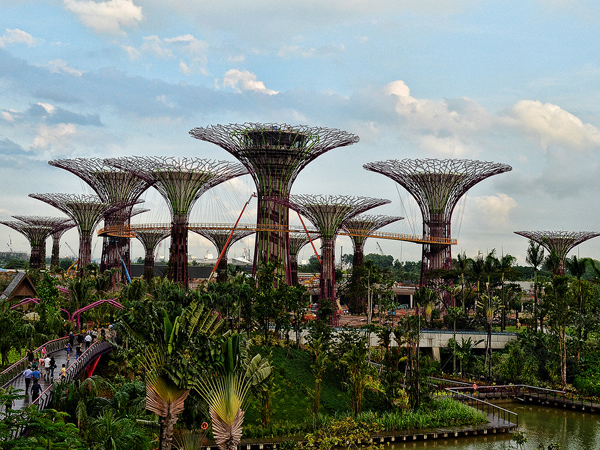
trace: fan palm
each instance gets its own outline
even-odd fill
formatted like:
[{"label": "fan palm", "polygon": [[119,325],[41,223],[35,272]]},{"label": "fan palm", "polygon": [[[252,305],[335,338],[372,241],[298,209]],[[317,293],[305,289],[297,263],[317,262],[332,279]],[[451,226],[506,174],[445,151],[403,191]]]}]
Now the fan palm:
[{"label": "fan palm", "polygon": [[534,313],[533,311],[534,319],[534,330],[537,331],[537,321],[538,299],[538,294],[537,277],[538,271],[544,260],[544,251],[542,245],[530,239],[528,250],[527,248],[526,262],[532,266],[534,271]]}]

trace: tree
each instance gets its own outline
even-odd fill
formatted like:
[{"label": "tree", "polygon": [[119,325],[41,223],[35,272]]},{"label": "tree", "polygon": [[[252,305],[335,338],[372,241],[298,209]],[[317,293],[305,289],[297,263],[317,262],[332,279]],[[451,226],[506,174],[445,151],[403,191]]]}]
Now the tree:
[{"label": "tree", "polygon": [[559,346],[560,376],[562,387],[564,390],[567,385],[567,326],[570,322],[572,313],[571,307],[572,303],[572,294],[569,288],[568,278],[564,275],[555,275],[550,286],[547,288],[546,299],[545,299],[548,304],[548,324],[552,333],[557,337]]},{"label": "tree", "polygon": [[471,259],[467,257],[465,253],[458,253],[456,259],[453,263],[453,269],[460,275],[461,285],[461,302],[464,314],[466,314],[465,289],[465,276],[468,272],[470,268],[472,261]]},{"label": "tree", "polygon": [[534,331],[537,331],[538,315],[538,288],[537,277],[539,269],[542,265],[544,260],[544,251],[542,245],[530,239],[528,250],[527,248],[526,262],[532,266],[534,271],[534,309],[533,313],[534,325]]},{"label": "tree", "polygon": [[242,357],[241,344],[241,335],[231,333],[223,344],[222,360],[217,370],[205,371],[202,376],[194,381],[193,387],[208,404],[215,441],[221,450],[236,450],[242,435],[242,425],[244,417],[247,398],[250,388],[263,382],[272,372],[272,366],[258,354],[248,361]]},{"label": "tree", "polygon": [[322,336],[311,341],[308,346],[309,351],[313,354],[314,360],[313,364],[311,366],[311,370],[315,380],[315,389],[310,393],[312,398],[312,408],[313,418],[317,419],[320,409],[321,391],[321,387],[325,371],[329,362],[329,359],[327,355]]},{"label": "tree", "polygon": [[349,388],[351,396],[351,403],[354,416],[357,416],[361,410],[364,392],[370,381],[373,370],[367,359],[367,343],[364,338],[358,345],[351,347],[349,351],[341,358],[341,362],[346,368],[346,374],[348,381],[345,383]]},{"label": "tree", "polygon": [[[577,314],[581,316],[585,315],[583,298],[582,291],[582,278],[586,271],[588,259],[584,258],[579,260],[575,255],[571,258],[566,260],[566,269],[570,272],[572,276],[576,277],[578,286],[576,298],[577,298]],[[578,325],[577,330],[577,336],[580,341],[582,338],[582,327]]]}]

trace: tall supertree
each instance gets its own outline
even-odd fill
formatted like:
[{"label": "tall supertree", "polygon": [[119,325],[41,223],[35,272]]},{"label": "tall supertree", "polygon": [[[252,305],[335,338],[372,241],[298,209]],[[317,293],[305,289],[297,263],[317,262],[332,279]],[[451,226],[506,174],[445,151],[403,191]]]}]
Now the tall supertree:
[{"label": "tall supertree", "polygon": [[218,161],[196,158],[150,157],[124,157],[105,160],[108,164],[131,172],[154,186],[160,193],[168,204],[172,215],[171,240],[169,268],[169,280],[181,283],[186,289],[188,285],[188,221],[191,208],[204,192],[217,185],[238,176],[248,173],[242,165],[224,161]]},{"label": "tall supertree", "polygon": [[440,269],[452,270],[452,262],[450,242],[451,236],[451,219],[453,210],[461,197],[473,186],[488,177],[512,170],[510,165],[482,161],[454,159],[447,160],[427,159],[403,159],[368,163],[363,166],[365,169],[385,175],[402,185],[413,197],[421,209],[423,220],[423,244],[420,285],[425,285],[429,271]]},{"label": "tall supertree", "polygon": [[[50,236],[52,236],[53,241],[50,267],[53,269],[58,268],[60,259],[59,257],[60,239],[65,232],[75,226],[75,223],[69,218],[35,216],[25,216],[15,215],[13,218],[35,226],[51,227]],[[40,260],[45,263],[45,245],[42,246],[43,253]]]},{"label": "tall supertree", "polygon": [[219,255],[220,255],[227,244],[227,247],[222,257],[216,270],[217,272],[217,282],[225,282],[227,279],[227,254],[231,246],[236,242],[254,233],[254,231],[248,230],[234,230],[233,234],[228,230],[193,229],[193,231],[209,240],[216,248]]},{"label": "tall supertree", "polygon": [[576,246],[586,241],[595,237],[600,236],[599,232],[581,232],[559,231],[515,231],[514,233],[520,235],[536,242],[546,248],[552,255],[553,251],[559,259],[560,263],[554,270],[554,275],[565,275],[565,260],[568,252]]},{"label": "tall supertree", "polygon": [[153,278],[154,274],[155,252],[156,248],[161,241],[167,238],[170,234],[170,230],[154,229],[136,229],[135,232],[136,237],[142,244],[145,250],[144,271],[144,279],[147,281]]},{"label": "tall supertree", "polygon": [[91,262],[92,251],[91,244],[93,231],[103,217],[120,209],[131,205],[125,202],[108,203],[103,201],[98,197],[93,195],[76,194],[47,193],[49,194],[29,194],[29,196],[45,202],[55,207],[63,212],[73,220],[77,225],[80,237],[79,246],[79,261],[78,265],[81,271]]},{"label": "tall supertree", "polygon": [[[133,205],[137,203],[141,195],[152,183],[136,176],[129,171],[108,165],[102,158],[75,158],[48,161],[50,165],[67,170],[85,181],[95,192],[102,201],[110,204],[119,202],[130,204],[128,207],[106,214],[104,218],[105,227],[127,227],[130,221]],[[118,267],[123,263],[130,271],[130,243],[128,237],[111,236],[105,235],[103,241],[100,272]],[[122,277],[126,276],[123,272]]]},{"label": "tall supertree", "polygon": [[31,251],[29,264],[31,269],[41,269],[42,267],[43,248],[46,242],[47,237],[51,234],[52,228],[48,226],[33,225],[19,220],[20,221],[0,221],[0,223],[14,229],[25,236],[29,240],[31,247]]},{"label": "tall supertree", "polygon": [[[357,286],[362,286],[362,268],[364,264],[364,245],[369,235],[375,231],[389,224],[403,219],[404,217],[380,215],[360,215],[344,221],[342,225],[343,230],[349,235],[352,241],[354,250],[353,259],[352,281]],[[364,311],[366,307],[367,301],[366,297],[355,291],[351,297],[353,300],[353,304],[349,305],[351,311]]]},{"label": "tall supertree", "polygon": [[[289,224],[289,212],[285,203],[289,197],[292,185],[299,173],[314,159],[332,149],[349,145],[358,142],[358,136],[336,129],[279,124],[245,123],[243,124],[217,125],[201,128],[194,128],[189,132],[194,138],[216,144],[234,156],[246,166],[255,181],[258,199],[257,214],[257,232],[254,256],[254,273],[259,265],[268,261],[280,264],[288,284],[291,284],[291,271],[289,265],[289,237],[287,231]],[[283,200],[278,203],[275,199]]]},{"label": "tall supertree", "polygon": [[[337,307],[335,287],[335,239],[341,227],[343,222],[370,209],[390,202],[389,200],[363,197],[348,196],[302,195],[290,195],[286,203],[291,208],[308,218],[321,234],[321,263],[320,286],[320,300],[329,299],[333,304],[333,310],[337,312]],[[337,315],[333,315],[336,321]]]},{"label": "tall supertree", "polygon": [[317,233],[311,233],[311,234],[295,232],[289,232],[290,252],[290,256],[289,263],[290,261],[291,278],[292,286],[298,284],[298,254],[301,249],[310,242],[319,239],[320,235]]}]

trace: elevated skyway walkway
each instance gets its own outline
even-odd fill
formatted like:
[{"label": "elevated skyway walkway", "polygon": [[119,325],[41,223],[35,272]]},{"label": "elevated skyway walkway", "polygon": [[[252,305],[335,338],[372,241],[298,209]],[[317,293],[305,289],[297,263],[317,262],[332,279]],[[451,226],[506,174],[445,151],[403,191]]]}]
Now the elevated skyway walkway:
[{"label": "elevated skyway walkway", "polygon": [[[453,239],[398,233],[392,233],[376,231],[367,234],[362,230],[350,230],[348,231],[340,230],[339,235],[350,236],[360,236],[402,241],[427,244],[457,245],[457,240]],[[110,236],[132,238],[136,238],[136,231],[140,230],[162,230],[167,231],[171,230],[171,223],[152,223],[150,224],[138,224],[127,226],[115,226],[103,228],[98,231],[98,236]],[[235,230],[289,232],[314,234],[315,236],[319,234],[318,230],[313,228],[287,227],[272,225],[265,227],[259,227],[255,224],[238,224],[235,228]],[[234,224],[230,223],[189,223],[187,229],[191,231],[198,230],[230,230],[234,229]]]}]

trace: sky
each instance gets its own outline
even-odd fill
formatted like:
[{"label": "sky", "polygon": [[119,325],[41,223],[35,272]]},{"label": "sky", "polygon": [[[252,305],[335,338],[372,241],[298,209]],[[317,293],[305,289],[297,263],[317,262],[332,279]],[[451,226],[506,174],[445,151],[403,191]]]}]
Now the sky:
[{"label": "sky", "polygon": [[[363,169],[363,163],[403,158],[474,159],[509,164],[514,170],[486,179],[469,191],[455,210],[452,226],[456,252],[511,254],[524,266],[528,241],[512,232],[522,230],[599,231],[600,67],[600,3],[595,1],[557,0],[486,1],[466,0],[256,0],[252,1],[114,0],[0,0],[0,220],[10,220],[12,215],[62,216],[57,209],[27,196],[31,193],[93,193],[78,177],[47,164],[50,159],[155,155],[235,161],[234,157],[216,145],[194,139],[188,133],[193,127],[244,122],[277,123],[335,128],[359,135],[358,144],[332,150],[313,161],[301,172],[292,189],[293,194],[355,195],[390,199],[392,203],[369,212],[406,217],[382,231],[421,234],[421,215],[408,193],[391,179]],[[255,187],[247,175],[205,194],[191,212],[191,222],[234,221]],[[365,252],[383,252],[403,261],[420,260],[421,249],[418,244],[369,238]],[[136,223],[169,222],[168,206],[155,191],[144,195],[150,211],[135,218]],[[0,248],[29,252],[28,241],[12,229],[0,225]],[[200,259],[215,250],[205,239],[190,234],[190,254]],[[581,244],[572,254],[600,259],[600,237]],[[77,252],[78,234],[72,229],[62,239]],[[352,253],[349,237],[337,240],[337,252]],[[249,237],[232,249],[232,255],[241,255],[244,248],[254,249]],[[254,200],[241,221],[252,222],[257,207]],[[141,244],[134,242],[132,258],[143,256]],[[310,245],[300,253],[301,260],[310,257]],[[63,244],[60,255],[71,256],[71,251]],[[102,251],[94,238],[94,257]]]}]

